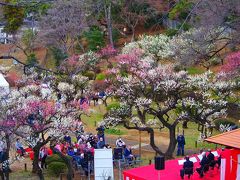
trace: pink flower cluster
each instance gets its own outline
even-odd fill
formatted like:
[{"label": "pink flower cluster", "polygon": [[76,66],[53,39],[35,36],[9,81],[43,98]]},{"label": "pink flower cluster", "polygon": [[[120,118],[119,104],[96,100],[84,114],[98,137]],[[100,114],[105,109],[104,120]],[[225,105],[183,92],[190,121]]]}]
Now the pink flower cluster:
[{"label": "pink flower cluster", "polygon": [[226,60],[227,58],[227,60],[226,64],[222,66],[222,71],[224,72],[233,73],[238,70],[240,69],[240,51],[233,53],[227,56]]},{"label": "pink flower cluster", "polygon": [[99,53],[100,56],[108,58],[116,55],[117,54],[117,50],[115,49],[110,45],[109,45],[105,47],[100,50]]},{"label": "pink flower cluster", "polygon": [[40,112],[44,119],[45,118],[49,116],[54,115],[56,112],[56,110],[54,102],[44,101],[30,101],[32,102],[28,102],[26,108],[26,112],[30,114],[35,113],[36,113]]}]

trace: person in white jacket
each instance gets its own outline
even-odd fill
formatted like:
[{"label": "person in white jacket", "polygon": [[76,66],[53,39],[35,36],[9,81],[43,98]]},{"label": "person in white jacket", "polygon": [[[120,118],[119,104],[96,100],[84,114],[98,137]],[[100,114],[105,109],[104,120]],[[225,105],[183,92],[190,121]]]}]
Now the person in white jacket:
[{"label": "person in white jacket", "polygon": [[116,147],[122,147],[126,144],[125,143],[121,138],[120,136],[116,141]]}]

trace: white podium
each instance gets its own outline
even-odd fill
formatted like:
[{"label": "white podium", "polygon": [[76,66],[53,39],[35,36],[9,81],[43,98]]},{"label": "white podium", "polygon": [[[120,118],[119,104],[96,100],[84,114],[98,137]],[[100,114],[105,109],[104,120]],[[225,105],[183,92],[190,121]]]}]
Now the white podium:
[{"label": "white podium", "polygon": [[94,168],[95,180],[114,180],[113,167],[113,160],[112,149],[95,149],[94,152]]}]

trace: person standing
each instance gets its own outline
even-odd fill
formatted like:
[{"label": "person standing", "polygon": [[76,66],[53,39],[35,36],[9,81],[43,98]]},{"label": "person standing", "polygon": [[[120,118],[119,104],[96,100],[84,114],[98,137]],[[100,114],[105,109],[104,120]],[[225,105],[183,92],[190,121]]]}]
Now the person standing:
[{"label": "person standing", "polygon": [[44,167],[47,168],[46,159],[48,155],[48,151],[46,147],[44,145],[41,149],[39,154],[41,162],[41,166],[42,170]]},{"label": "person standing", "polygon": [[97,134],[99,140],[102,136],[104,143],[105,141],[104,132],[105,130],[103,126],[101,126],[96,129],[97,130]]},{"label": "person standing", "polygon": [[177,149],[178,147],[177,152],[177,156],[181,156],[180,155],[184,156],[184,151],[185,141],[185,137],[181,134],[180,133],[177,137],[177,142],[178,144]]},{"label": "person standing", "polygon": [[97,149],[103,149],[105,145],[105,142],[104,142],[102,137],[100,137],[99,141],[97,143]]},{"label": "person standing", "polygon": [[4,151],[3,153],[4,147],[4,143],[1,139],[0,141],[0,162],[4,161],[3,160],[3,159]]}]

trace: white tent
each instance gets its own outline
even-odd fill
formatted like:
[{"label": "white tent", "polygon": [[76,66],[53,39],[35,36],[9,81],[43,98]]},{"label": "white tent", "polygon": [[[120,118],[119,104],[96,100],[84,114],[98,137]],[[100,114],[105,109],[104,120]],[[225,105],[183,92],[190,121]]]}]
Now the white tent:
[{"label": "white tent", "polygon": [[1,73],[0,74],[0,91],[1,95],[6,94],[8,94],[10,90],[9,88],[9,84]]}]

